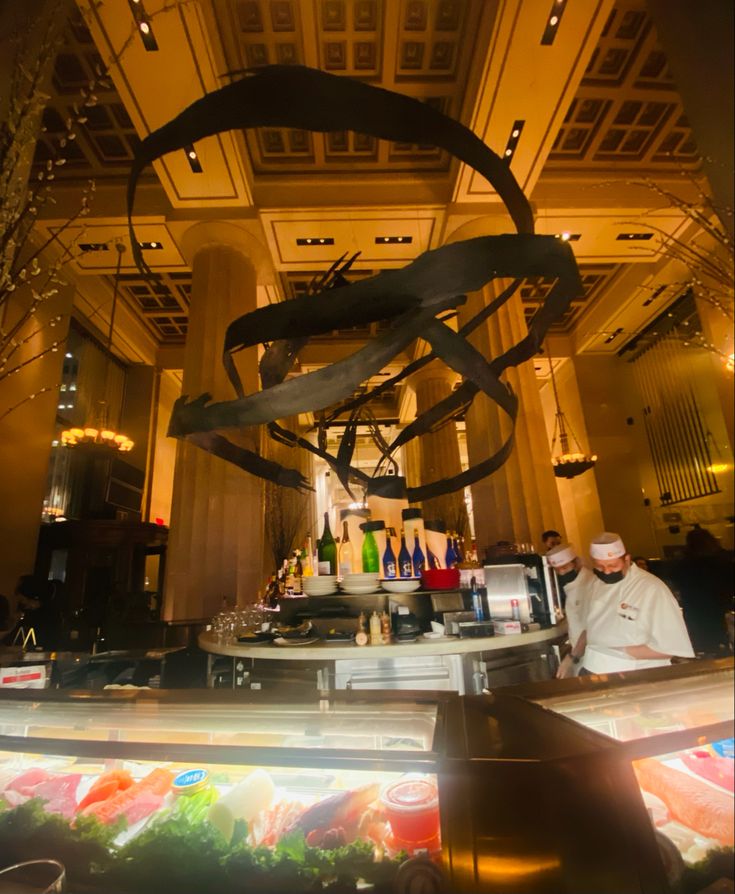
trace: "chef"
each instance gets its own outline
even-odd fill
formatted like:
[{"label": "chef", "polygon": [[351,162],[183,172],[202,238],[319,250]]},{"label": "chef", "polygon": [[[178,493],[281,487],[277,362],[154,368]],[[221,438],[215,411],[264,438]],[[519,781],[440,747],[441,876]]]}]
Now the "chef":
[{"label": "chef", "polygon": [[586,611],[591,587],[595,579],[593,573],[584,566],[574,547],[569,544],[560,544],[551,548],[546,556],[548,563],[554,570],[565,597],[563,604],[566,616],[571,650],[562,661],[557,671],[557,679],[576,675],[581,667],[580,661],[584,651],[584,644],[580,642],[580,638],[586,627]]},{"label": "chef", "polygon": [[581,673],[607,673],[645,669],[668,665],[672,656],[695,657],[679,605],[668,587],[657,577],[633,564],[619,534],[604,532],[591,541],[590,550],[595,578],[590,588],[585,628],[573,650],[573,655],[582,665]]}]

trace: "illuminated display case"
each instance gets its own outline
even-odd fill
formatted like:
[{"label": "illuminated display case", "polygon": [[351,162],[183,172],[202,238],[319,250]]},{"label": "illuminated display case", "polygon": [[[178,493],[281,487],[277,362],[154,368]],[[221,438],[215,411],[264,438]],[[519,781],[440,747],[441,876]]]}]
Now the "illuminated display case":
[{"label": "illuminated display case", "polygon": [[143,894],[164,889],[231,894],[370,891],[395,894],[547,892],[551,894],[661,894],[668,889],[660,842],[662,834],[690,862],[700,853],[674,835],[673,810],[659,793],[645,805],[633,766],[651,773],[646,758],[683,773],[676,752],[723,741],[733,714],[720,700],[733,678],[722,663],[694,664],[652,673],[653,683],[577,680],[517,687],[488,696],[460,697],[452,693],[400,692],[334,692],[299,702],[286,692],[162,691],[8,691],[0,694],[0,864],[37,858],[58,859],[66,866],[70,893]]}]

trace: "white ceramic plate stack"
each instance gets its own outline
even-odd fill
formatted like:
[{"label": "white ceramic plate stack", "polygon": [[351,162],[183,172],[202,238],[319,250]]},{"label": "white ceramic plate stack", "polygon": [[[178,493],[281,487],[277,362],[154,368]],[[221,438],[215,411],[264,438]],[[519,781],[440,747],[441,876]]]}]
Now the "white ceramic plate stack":
[{"label": "white ceramic plate stack", "polygon": [[346,574],[340,584],[340,589],[344,592],[351,595],[367,595],[379,591],[379,575],[376,573],[353,573]]},{"label": "white ceramic plate stack", "polygon": [[308,596],[325,596],[334,594],[337,590],[337,579],[336,575],[320,575],[318,576],[307,576],[302,578],[302,589],[304,594]]},{"label": "white ceramic plate stack", "polygon": [[380,581],[381,588],[388,592],[399,594],[412,592],[418,589],[422,581],[418,578],[404,578],[400,579],[396,579],[384,579]]}]

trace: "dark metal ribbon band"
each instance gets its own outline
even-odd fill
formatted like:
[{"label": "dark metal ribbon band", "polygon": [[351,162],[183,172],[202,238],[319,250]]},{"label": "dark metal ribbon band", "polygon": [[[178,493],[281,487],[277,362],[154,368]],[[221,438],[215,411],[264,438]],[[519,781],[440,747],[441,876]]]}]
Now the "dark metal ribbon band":
[{"label": "dark metal ribbon band", "polygon": [[[128,211],[131,242],[138,267],[148,274],[133,228],[132,217],[137,179],[146,165],[165,154],[225,130],[263,126],[301,128],[314,131],[352,130],[392,141],[432,144],[448,151],[486,178],[503,200],[520,235],[478,237],[426,252],[404,269],[387,271],[369,279],[256,310],[234,321],[227,329],[222,360],[238,399],[212,404],[207,394],[188,402],[184,395],[175,403],[169,433],[192,441],[240,467],[288,487],[306,487],[300,472],[283,468],[212,434],[215,430],[268,423],[270,434],[323,456],[345,482],[366,477],[351,466],[356,434],[356,416],[351,419],[336,458],[327,453],[321,435],[319,448],[277,425],[275,420],[344,402],[343,407],[361,407],[349,395],[419,336],[429,339],[433,352],[417,364],[439,357],[463,375],[464,382],[454,393],[406,427],[390,449],[441,425],[467,406],[481,389],[515,421],[517,398],[498,378],[506,367],[519,364],[537,352],[548,327],[583,290],[571,248],[552,237],[534,236],[531,208],[506,163],[467,128],[417,100],[361,82],[298,66],[271,66],[253,71],[247,77],[200,99],[138,146],[128,185]],[[479,290],[495,277],[520,277],[530,275],[556,276],[557,282],[532,322],[527,337],[490,363],[462,338],[509,298],[515,283],[456,334],[436,319],[437,315],[462,303],[466,292]],[[388,320],[389,329],[356,353],[324,369],[285,380],[297,354],[311,336],[356,324]],[[507,459],[512,446],[512,435],[490,458],[453,478],[430,482],[410,492],[415,501],[454,491],[491,473]],[[255,344],[268,345],[260,366],[262,390],[246,396],[231,355]]]}]

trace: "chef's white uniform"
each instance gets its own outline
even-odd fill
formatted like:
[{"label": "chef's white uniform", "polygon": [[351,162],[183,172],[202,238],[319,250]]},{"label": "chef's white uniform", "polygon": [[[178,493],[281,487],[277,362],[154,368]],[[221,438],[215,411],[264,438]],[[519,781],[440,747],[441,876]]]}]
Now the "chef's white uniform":
[{"label": "chef's white uniform", "polygon": [[670,659],[634,659],[616,647],[639,645],[646,645],[662,654],[683,657],[695,657],[679,605],[666,584],[655,576],[632,564],[622,581],[614,584],[607,584],[596,578],[590,587],[586,615],[587,645],[583,661],[584,668],[593,673],[607,673],[636,670],[668,665]]},{"label": "chef's white uniform", "polygon": [[570,644],[574,647],[586,626],[587,607],[590,596],[592,585],[597,579],[591,570],[582,566],[574,580],[564,585],[564,591],[566,596],[565,609]]}]

